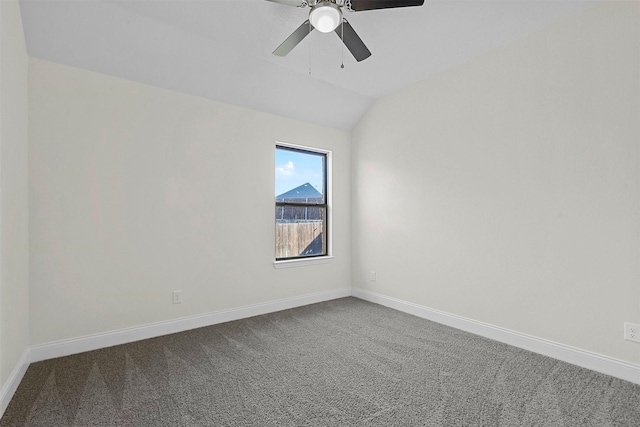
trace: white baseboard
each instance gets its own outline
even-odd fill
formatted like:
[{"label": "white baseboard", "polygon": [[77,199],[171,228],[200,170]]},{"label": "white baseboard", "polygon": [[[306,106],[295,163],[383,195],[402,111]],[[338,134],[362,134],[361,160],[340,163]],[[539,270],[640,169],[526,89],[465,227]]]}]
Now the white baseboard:
[{"label": "white baseboard", "polygon": [[0,390],[0,419],[3,415],[26,372],[30,362],[30,351],[27,347],[5,383]]},{"label": "white baseboard", "polygon": [[279,311],[350,296],[352,290],[348,287],[328,291],[257,304],[226,310],[133,327],[38,345],[31,346],[30,352],[31,356],[30,361],[35,362],[132,342],[226,322]]},{"label": "white baseboard", "polygon": [[352,296],[433,321],[520,348],[615,377],[640,385],[640,366],[572,347],[492,325],[433,309],[377,293],[357,288],[352,288]]}]

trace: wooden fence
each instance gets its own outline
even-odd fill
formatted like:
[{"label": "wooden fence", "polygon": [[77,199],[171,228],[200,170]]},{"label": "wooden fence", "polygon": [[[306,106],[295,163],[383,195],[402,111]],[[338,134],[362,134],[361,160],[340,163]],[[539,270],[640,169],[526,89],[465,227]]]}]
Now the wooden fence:
[{"label": "wooden fence", "polygon": [[321,253],[323,245],[322,241],[323,221],[310,221],[308,222],[276,222],[276,257],[281,258],[299,256],[305,253],[310,254],[314,254]]}]

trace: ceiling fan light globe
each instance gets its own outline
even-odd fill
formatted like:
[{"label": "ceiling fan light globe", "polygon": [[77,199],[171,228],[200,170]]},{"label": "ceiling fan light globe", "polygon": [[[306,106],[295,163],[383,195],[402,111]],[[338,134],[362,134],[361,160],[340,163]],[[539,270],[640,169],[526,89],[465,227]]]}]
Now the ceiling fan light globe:
[{"label": "ceiling fan light globe", "polygon": [[317,20],[316,24],[314,26],[317,30],[323,33],[328,33],[334,30],[337,26],[336,21],[332,17],[326,16],[322,16],[317,19]]},{"label": "ceiling fan light globe", "polygon": [[312,8],[310,12],[309,19],[314,28],[323,33],[328,33],[335,30],[338,26],[342,18],[342,14],[339,8],[336,4],[324,1],[322,1]]}]

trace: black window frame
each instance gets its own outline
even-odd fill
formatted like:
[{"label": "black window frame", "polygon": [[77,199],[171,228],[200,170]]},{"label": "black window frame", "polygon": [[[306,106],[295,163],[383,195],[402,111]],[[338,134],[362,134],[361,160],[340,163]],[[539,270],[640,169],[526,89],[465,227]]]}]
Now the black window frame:
[{"label": "black window frame", "polygon": [[329,235],[328,231],[329,227],[328,180],[328,152],[322,151],[314,151],[313,148],[300,148],[276,143],[275,150],[285,150],[322,157],[323,180],[322,203],[307,203],[279,202],[276,198],[275,203],[275,208],[298,207],[307,208],[309,207],[320,208],[324,211],[323,218],[322,232],[323,238],[323,251],[321,254],[307,255],[302,255],[286,257],[275,257],[275,261],[282,261],[304,259],[309,259],[329,256]]}]

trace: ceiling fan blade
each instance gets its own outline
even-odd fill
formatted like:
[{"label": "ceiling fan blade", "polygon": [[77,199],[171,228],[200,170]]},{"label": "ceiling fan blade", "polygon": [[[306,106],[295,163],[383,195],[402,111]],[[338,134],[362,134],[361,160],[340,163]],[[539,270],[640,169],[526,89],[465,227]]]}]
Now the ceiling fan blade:
[{"label": "ceiling fan blade", "polygon": [[307,6],[307,2],[303,0],[266,0],[273,2],[283,4],[289,6],[299,7],[303,7]]},{"label": "ceiling fan blade", "polygon": [[362,11],[380,9],[394,8],[416,6],[421,6],[424,4],[424,0],[351,0],[349,10],[356,12],[358,11]]},{"label": "ceiling fan blade", "polygon": [[285,56],[307,36],[312,30],[309,20],[307,20],[299,27],[273,52],[274,55],[281,56]]},{"label": "ceiling fan blade", "polygon": [[[336,34],[342,39],[345,45],[357,61],[359,62],[371,56],[371,53],[350,24],[345,19],[342,25],[339,25],[335,30]],[[342,32],[342,31],[344,31],[344,38]]]}]

